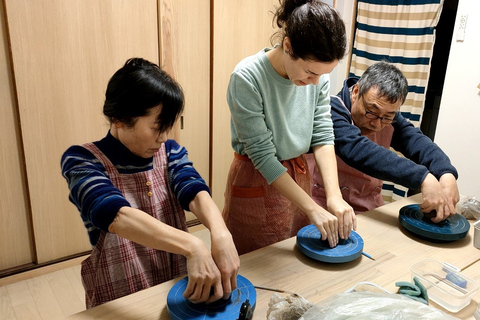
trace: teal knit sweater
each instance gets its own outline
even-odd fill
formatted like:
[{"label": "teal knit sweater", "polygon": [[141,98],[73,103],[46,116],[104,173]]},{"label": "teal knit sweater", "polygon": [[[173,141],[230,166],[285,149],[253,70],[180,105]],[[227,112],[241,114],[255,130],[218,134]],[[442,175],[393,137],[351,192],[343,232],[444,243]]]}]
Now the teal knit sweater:
[{"label": "teal knit sweater", "polygon": [[270,184],[287,170],[279,161],[295,158],[309,151],[311,147],[321,145],[334,144],[334,137],[330,111],[330,100],[329,96],[330,86],[328,75],[322,75],[317,85],[297,86],[287,79],[282,78],[273,68],[265,53],[272,49],[266,48],[256,54],[246,58],[237,65],[231,75],[228,88],[227,99],[231,113],[231,143],[235,152],[249,157],[255,166]]}]

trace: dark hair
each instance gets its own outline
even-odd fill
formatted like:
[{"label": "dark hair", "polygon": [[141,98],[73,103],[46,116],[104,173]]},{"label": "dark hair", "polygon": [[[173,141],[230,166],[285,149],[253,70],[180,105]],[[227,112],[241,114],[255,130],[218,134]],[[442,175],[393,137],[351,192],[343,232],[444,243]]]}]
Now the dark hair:
[{"label": "dark hair", "polygon": [[141,58],[131,58],[111,77],[108,83],[103,111],[104,115],[108,118],[111,123],[115,120],[121,121],[129,126],[133,126],[137,118],[148,114],[149,110],[159,105],[162,105],[162,110],[157,120],[159,125],[159,131],[164,132],[173,127],[174,123],[183,110],[184,104],[184,97],[182,89],[178,83],[173,79],[157,65]]},{"label": "dark hair", "polygon": [[345,27],[344,23],[337,11],[328,5],[317,0],[280,0],[280,6],[274,15],[274,21],[281,30],[272,36],[272,41],[279,36],[283,39],[288,36],[291,43],[292,49],[289,53],[293,59],[312,60],[322,62],[332,62],[336,60],[341,60],[346,54],[347,43]]},{"label": "dark hair", "polygon": [[358,84],[359,96],[361,96],[372,88],[377,88],[379,97],[386,97],[390,103],[394,103],[400,100],[402,104],[404,103],[408,92],[408,81],[399,69],[395,66],[385,61],[381,61],[374,64],[367,68],[357,83]]}]

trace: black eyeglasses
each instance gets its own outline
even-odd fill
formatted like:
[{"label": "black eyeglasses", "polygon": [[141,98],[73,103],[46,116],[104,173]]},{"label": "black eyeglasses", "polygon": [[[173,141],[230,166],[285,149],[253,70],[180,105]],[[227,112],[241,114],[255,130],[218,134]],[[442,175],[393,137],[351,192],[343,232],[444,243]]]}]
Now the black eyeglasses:
[{"label": "black eyeglasses", "polygon": [[396,122],[396,120],[387,118],[381,117],[372,112],[368,110],[364,107],[365,111],[365,118],[373,120],[380,119],[380,121],[384,124],[391,124]]},{"label": "black eyeglasses", "polygon": [[[365,111],[365,117],[368,119],[373,120],[380,119],[381,123],[386,124],[391,124],[396,122],[396,120],[388,118],[378,116],[378,115],[368,110],[365,106],[365,99],[364,102],[362,105]],[[359,99],[364,99],[363,96],[364,95],[360,95]]]}]

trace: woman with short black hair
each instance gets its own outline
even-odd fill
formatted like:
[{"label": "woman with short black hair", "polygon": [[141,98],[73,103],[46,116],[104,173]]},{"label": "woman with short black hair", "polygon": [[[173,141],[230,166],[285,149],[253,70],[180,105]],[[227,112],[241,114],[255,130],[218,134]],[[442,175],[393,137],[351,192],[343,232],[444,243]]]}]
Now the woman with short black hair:
[{"label": "woman with short black hair", "polygon": [[[63,176],[67,181],[70,192],[69,200],[77,206],[89,235],[93,250],[91,254],[82,264],[82,281],[85,288],[87,309],[100,304],[181,276],[188,274],[188,284],[183,296],[195,303],[216,301],[222,297],[226,299],[236,287],[236,277],[239,266],[239,258],[230,234],[224,223],[219,210],[210,196],[210,190],[187,157],[187,151],[173,140],[167,140],[167,134],[183,110],[184,98],[181,86],[155,64],[140,58],[132,58],[111,77],[107,87],[104,113],[110,123],[110,129],[106,137],[99,141],[71,147],[63,154],[61,162]],[[203,241],[187,232],[185,210],[192,211],[211,232],[211,252],[205,245]]]}]

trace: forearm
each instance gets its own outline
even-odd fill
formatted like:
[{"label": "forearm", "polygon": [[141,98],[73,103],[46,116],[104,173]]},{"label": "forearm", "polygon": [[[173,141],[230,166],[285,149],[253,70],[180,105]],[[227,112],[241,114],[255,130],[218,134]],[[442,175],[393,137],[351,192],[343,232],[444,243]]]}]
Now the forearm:
[{"label": "forearm", "polygon": [[294,181],[288,173],[284,173],[272,183],[272,186],[301,210],[311,218],[311,213],[317,210],[322,208],[316,204],[312,198]]},{"label": "forearm", "polygon": [[272,184],[277,190],[294,204],[307,215],[310,220],[319,230],[321,234],[322,240],[328,239],[330,247],[335,247],[338,243],[338,222],[336,217],[326,210],[314,202],[314,201],[286,172],[278,178]]},{"label": "forearm", "polygon": [[214,247],[218,244],[226,245],[228,243],[233,243],[232,236],[226,225],[221,213],[217,206],[208,192],[204,191],[200,191],[190,203],[189,208],[206,228],[210,231],[211,240]]},{"label": "forearm", "polygon": [[454,174],[450,173],[444,173],[439,179],[439,181],[442,185],[443,186],[449,185],[456,186],[457,184],[456,178]]},{"label": "forearm", "polygon": [[456,179],[454,175],[450,173],[445,173],[447,174],[442,175],[439,180],[441,186],[444,193],[447,198],[448,204],[451,206],[450,209],[453,213],[455,210],[454,206],[455,207],[458,202],[460,198],[458,187]]},{"label": "forearm", "polygon": [[333,145],[324,145],[320,146],[317,146],[313,148],[315,160],[322,177],[326,195],[327,201],[331,197],[342,197],[339,186],[338,177],[337,165],[334,147]]},{"label": "forearm", "polygon": [[402,121],[398,121],[394,125],[395,130],[392,139],[391,146],[396,150],[402,153],[407,158],[412,160],[416,165],[420,165],[426,167],[430,173],[434,175],[437,180],[439,180],[441,176],[447,173],[451,173],[456,178],[458,178],[458,173],[456,169],[451,163],[449,158],[441,148],[437,144],[433,143],[431,139],[423,134],[419,128],[414,127],[411,122],[404,119]]},{"label": "forearm", "polygon": [[222,275],[224,290],[224,298],[227,298],[236,286],[236,277],[240,263],[237,251],[231,234],[226,226],[222,216],[218,208],[206,190],[198,193],[190,203],[189,208],[210,231],[211,239],[211,254],[216,264]]},{"label": "forearm", "polygon": [[170,252],[176,254],[180,254],[188,257],[194,252],[201,249],[204,243],[198,238],[188,233],[170,226],[154,218],[141,210],[129,207],[121,207],[113,222],[109,226],[109,232],[114,233],[121,237],[128,239],[139,244],[159,250]]},{"label": "forearm", "polygon": [[228,230],[225,224],[222,216],[220,211],[208,192],[204,191],[200,191],[194,198],[190,203],[189,208],[191,212],[193,212],[203,225],[209,229],[212,235],[220,235],[226,232],[229,234]]}]

